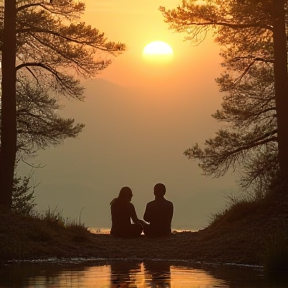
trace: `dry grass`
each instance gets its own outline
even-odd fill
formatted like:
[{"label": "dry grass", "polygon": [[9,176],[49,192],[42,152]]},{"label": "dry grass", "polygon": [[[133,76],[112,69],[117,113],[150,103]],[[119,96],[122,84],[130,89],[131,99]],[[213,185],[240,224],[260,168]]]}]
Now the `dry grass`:
[{"label": "dry grass", "polygon": [[114,238],[108,234],[92,234],[83,224],[77,223],[67,225],[58,219],[51,217],[40,219],[33,217],[26,217],[15,215],[0,215],[0,260],[5,261],[12,259],[33,259],[55,257],[61,258],[84,257],[106,258],[153,259],[178,259],[192,261],[252,264],[264,264],[267,250],[274,234],[281,229],[281,225],[288,226],[288,202],[270,200],[257,205],[251,204],[238,204],[231,210],[225,213],[210,226],[198,232],[189,232],[175,233],[170,236],[156,239],[150,239],[144,236],[134,239],[124,239]]}]

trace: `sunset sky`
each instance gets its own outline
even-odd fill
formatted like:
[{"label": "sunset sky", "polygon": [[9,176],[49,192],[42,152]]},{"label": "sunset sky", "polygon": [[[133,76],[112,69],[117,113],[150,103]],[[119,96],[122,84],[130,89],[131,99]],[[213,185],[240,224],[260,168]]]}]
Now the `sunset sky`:
[{"label": "sunset sky", "polygon": [[[65,107],[61,112],[62,116],[71,117],[87,126],[77,139],[69,139],[62,145],[42,151],[31,161],[36,165],[40,164],[46,167],[34,170],[34,183],[40,183],[35,191],[37,207],[40,211],[56,209],[69,218],[78,219],[81,211],[81,220],[87,227],[111,227],[109,202],[117,196],[122,186],[130,186],[133,192],[132,202],[135,206],[139,218],[143,217],[146,202],[153,200],[153,186],[159,182],[165,183],[167,189],[166,198],[173,201],[175,210],[172,227],[176,229],[201,229],[207,225],[212,214],[225,207],[227,200],[226,195],[239,194],[239,189],[235,182],[235,176],[230,174],[220,179],[213,179],[201,175],[202,171],[198,168],[197,163],[187,159],[182,153],[197,142],[201,145],[205,139],[213,136],[219,125],[210,115],[220,107],[222,95],[218,91],[215,79],[221,72],[219,48],[209,36],[199,46],[184,40],[185,35],[169,30],[158,7],[175,8],[181,0],[84,0],[87,10],[83,16],[85,22],[105,33],[109,41],[124,42],[128,50],[116,58],[111,55],[99,53],[99,57],[112,60],[112,64],[94,79],[82,81],[86,89],[84,102],[66,101]],[[142,53],[145,46],[154,41],[163,41],[172,47],[175,56],[169,61],[160,61],[143,58]],[[23,171],[31,171],[27,166]]]}]

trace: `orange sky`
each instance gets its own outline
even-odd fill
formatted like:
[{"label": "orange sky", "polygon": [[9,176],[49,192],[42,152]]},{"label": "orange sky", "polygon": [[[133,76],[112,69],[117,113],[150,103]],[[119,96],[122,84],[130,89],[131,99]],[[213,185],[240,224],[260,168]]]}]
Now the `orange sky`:
[{"label": "orange sky", "polygon": [[[197,47],[183,41],[184,39],[183,35],[174,32],[168,29],[168,25],[163,20],[162,13],[157,9],[161,6],[175,8],[180,2],[179,0],[157,1],[153,0],[143,1],[126,0],[122,1],[100,1],[86,0],[86,12],[83,19],[88,23],[102,31],[107,35],[108,39],[118,42],[124,42],[127,46],[127,50],[122,56],[115,59],[113,64],[100,76],[108,80],[121,85],[137,85],[141,86],[145,85],[145,79],[154,80],[148,75],[162,74],[166,77],[177,78],[177,81],[173,81],[175,86],[187,81],[187,79],[191,79],[191,71],[194,77],[200,73],[212,72],[207,66],[212,65],[216,67],[220,61],[218,56],[219,48],[214,45],[211,48],[211,41],[206,41]],[[142,51],[146,44],[157,40],[166,42],[174,49],[174,61],[170,63],[170,67],[165,67],[162,70],[160,65],[150,65],[141,58]],[[161,79],[167,82],[167,78]],[[214,53],[210,50],[215,49]],[[158,74],[157,68],[160,72]]]},{"label": "orange sky", "polygon": [[[202,228],[208,223],[212,213],[218,212],[226,203],[225,195],[239,192],[231,174],[221,179],[212,179],[202,176],[196,162],[189,161],[183,154],[184,150],[190,147],[197,142],[201,144],[214,133],[219,125],[212,119],[211,114],[220,107],[221,99],[215,79],[221,73],[219,49],[209,37],[198,46],[182,41],[185,35],[175,33],[169,29],[158,9],[159,6],[176,7],[180,0],[121,0],[85,0],[87,10],[83,18],[88,23],[104,32],[110,41],[123,42],[127,45],[127,51],[116,58],[110,55],[100,54],[96,57],[111,58],[113,63],[94,79],[84,81],[86,99],[84,103],[69,101],[61,114],[73,118],[87,126],[77,139],[69,139],[62,145],[39,153],[38,157],[32,160],[36,164],[44,164],[44,168],[35,170],[35,182],[42,182],[36,189],[38,209],[42,210],[58,208],[67,217],[78,219],[82,207],[81,220],[90,227],[110,227],[109,202],[117,196],[122,186],[131,186],[134,196],[132,200],[141,219],[146,203],[153,199],[153,186],[158,182],[163,182],[167,187],[167,198],[175,203],[174,228],[197,229]],[[167,65],[154,65],[142,59],[142,51],[145,45],[156,40],[166,41],[174,49],[174,59]]]}]

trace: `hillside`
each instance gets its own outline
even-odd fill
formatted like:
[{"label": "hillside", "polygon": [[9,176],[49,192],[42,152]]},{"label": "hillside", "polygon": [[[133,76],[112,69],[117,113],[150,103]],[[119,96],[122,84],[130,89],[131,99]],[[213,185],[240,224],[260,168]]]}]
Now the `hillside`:
[{"label": "hillside", "polygon": [[268,251],[278,243],[285,241],[287,248],[288,206],[288,200],[280,201],[275,198],[271,198],[258,203],[248,203],[236,206],[224,213],[208,227],[197,232],[187,232],[175,233],[170,236],[156,239],[150,239],[144,236],[134,239],[117,239],[108,234],[92,234],[83,225],[74,225],[67,227],[51,220],[41,220],[29,217],[22,217],[15,215],[0,215],[0,258],[2,262],[13,259],[44,259],[52,257],[64,258],[79,257],[149,259],[174,259],[194,261],[248,264],[263,265]]}]

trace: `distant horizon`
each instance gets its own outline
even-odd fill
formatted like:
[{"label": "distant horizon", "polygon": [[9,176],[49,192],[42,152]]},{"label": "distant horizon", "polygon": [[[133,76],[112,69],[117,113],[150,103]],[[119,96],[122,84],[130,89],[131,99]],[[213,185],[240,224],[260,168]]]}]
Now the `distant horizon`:
[{"label": "distant horizon", "polygon": [[[84,0],[87,9],[83,16],[83,21],[105,33],[108,40],[127,44],[127,50],[117,57],[101,52],[95,54],[96,58],[107,60],[111,59],[113,63],[92,79],[80,79],[85,89],[83,102],[64,98],[59,101],[63,108],[58,111],[61,117],[75,119],[75,123],[82,123],[86,125],[76,139],[67,139],[60,145],[39,151],[35,157],[28,161],[36,167],[39,165],[44,168],[34,169],[32,183],[40,183],[35,190],[35,202],[37,211],[57,210],[70,219],[78,219],[81,213],[81,221],[88,227],[111,227],[110,201],[117,196],[122,186],[130,186],[134,196],[132,200],[136,210],[138,218],[142,219],[146,203],[153,200],[153,186],[160,181],[167,187],[166,198],[174,203],[174,214],[171,226],[177,229],[202,229],[208,225],[212,215],[226,208],[227,195],[239,195],[241,192],[236,182],[237,176],[229,172],[222,178],[205,177],[197,162],[190,160],[182,153],[198,142],[201,147],[206,139],[212,138],[221,125],[210,116],[221,107],[222,97],[215,80],[222,72],[220,50],[209,33],[201,44],[197,46],[183,40],[185,35],[169,30],[158,8],[162,6],[177,7],[181,0],[153,0],[141,1],[125,0],[120,4],[118,0],[108,0],[104,1]],[[171,46],[174,52],[173,57],[169,63],[151,63],[142,57],[142,51],[147,44],[156,41],[163,41]],[[31,167],[23,164],[16,168],[19,175],[30,175]]]},{"label": "distant horizon", "polygon": [[[102,228],[88,227],[88,229],[91,233],[98,234],[110,234],[110,228]],[[188,232],[198,232],[200,230],[204,229],[204,228],[196,230],[192,229],[193,230],[189,229],[174,229],[173,227],[171,228],[172,232],[170,233],[174,233],[177,232],[175,233]]]}]

